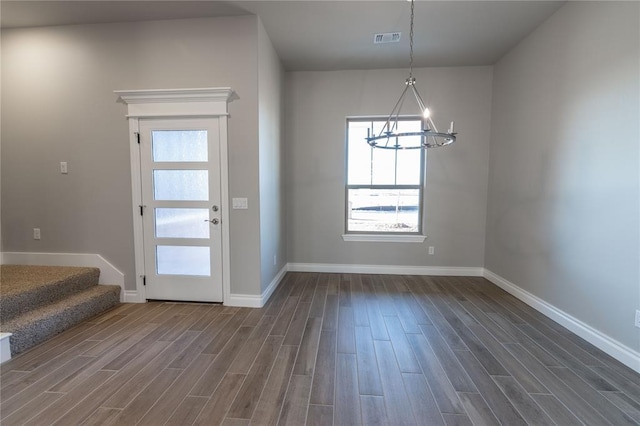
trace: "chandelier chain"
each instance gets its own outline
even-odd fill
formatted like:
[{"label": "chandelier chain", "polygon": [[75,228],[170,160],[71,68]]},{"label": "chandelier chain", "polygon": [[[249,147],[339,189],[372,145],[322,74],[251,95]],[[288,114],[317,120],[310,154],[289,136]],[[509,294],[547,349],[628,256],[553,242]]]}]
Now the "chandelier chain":
[{"label": "chandelier chain", "polygon": [[410,25],[410,31],[409,35],[410,47],[410,60],[409,79],[411,80],[412,76],[413,60],[413,40],[414,32],[413,28],[414,14],[414,0],[411,0],[411,4]]},{"label": "chandelier chain", "polygon": [[[366,142],[373,148],[398,150],[403,149],[425,149],[445,146],[455,142],[457,134],[454,130],[454,122],[452,121],[449,130],[445,132],[439,132],[430,116],[430,112],[418,92],[413,75],[414,17],[414,0],[410,0],[410,28],[409,37],[410,51],[409,76],[405,82],[405,87],[383,126],[380,129],[378,133],[372,132],[372,128],[367,128]],[[412,93],[422,114],[422,129],[418,131],[402,131],[398,125],[401,118],[401,111],[408,91]],[[420,143],[416,144],[417,139]]]}]

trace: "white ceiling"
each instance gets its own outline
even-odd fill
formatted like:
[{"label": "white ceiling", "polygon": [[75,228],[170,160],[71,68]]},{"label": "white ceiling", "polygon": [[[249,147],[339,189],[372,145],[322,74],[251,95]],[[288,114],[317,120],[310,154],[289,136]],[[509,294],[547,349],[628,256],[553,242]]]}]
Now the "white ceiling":
[{"label": "white ceiling", "polygon": [[[149,20],[229,16],[256,14],[260,17],[284,65],[287,70],[322,70],[395,68],[408,66],[409,44],[408,40],[410,3],[404,0],[376,1],[355,0],[351,1],[307,0],[270,1],[53,1],[1,0],[0,5],[0,27],[5,28],[121,22]],[[565,1],[518,0],[514,1],[444,1],[416,0],[414,38],[415,66],[460,66],[493,64],[558,9]],[[373,45],[374,33],[402,31],[401,43]]]}]

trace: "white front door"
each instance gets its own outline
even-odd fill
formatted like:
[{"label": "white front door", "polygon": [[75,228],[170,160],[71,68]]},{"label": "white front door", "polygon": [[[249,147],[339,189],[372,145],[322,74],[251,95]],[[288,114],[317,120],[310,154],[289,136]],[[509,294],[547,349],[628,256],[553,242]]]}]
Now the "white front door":
[{"label": "white front door", "polygon": [[193,301],[223,302],[222,280],[222,229],[220,222],[222,205],[221,199],[220,152],[219,118],[191,118],[187,119],[141,119],[139,123],[141,167],[144,261],[147,299]]}]

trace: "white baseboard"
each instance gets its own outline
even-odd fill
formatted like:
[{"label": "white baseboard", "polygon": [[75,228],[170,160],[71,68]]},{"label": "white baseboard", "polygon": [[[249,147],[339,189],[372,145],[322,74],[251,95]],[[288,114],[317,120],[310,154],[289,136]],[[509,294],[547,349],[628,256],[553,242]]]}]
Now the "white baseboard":
[{"label": "white baseboard", "polygon": [[486,269],[484,271],[484,277],[496,285],[569,330],[613,357],[630,368],[640,373],[640,353],[626,346],[587,324],[572,316],[496,274]]},{"label": "white baseboard", "polygon": [[422,275],[445,276],[483,276],[484,268],[480,267],[449,267],[427,266],[378,265],[370,265],[362,264],[358,265],[346,264],[330,264],[308,263],[288,263],[288,271],[303,272],[340,273],[388,274],[391,275]]},{"label": "white baseboard", "polygon": [[10,343],[10,339],[11,333],[0,333],[0,363],[3,363],[11,359]]},{"label": "white baseboard", "polygon": [[256,295],[232,294],[222,303],[226,306],[238,307],[261,308],[264,304],[261,296]]},{"label": "white baseboard", "polygon": [[[227,306],[259,308],[263,307],[282,280],[287,271],[287,264],[280,271],[261,295],[230,294],[228,298],[222,303]],[[147,301],[140,298],[140,296],[136,290],[124,290],[122,299],[124,303],[144,303]]]},{"label": "white baseboard", "polygon": [[121,288],[121,300],[123,300],[124,286],[124,274],[101,256],[97,254],[55,253],[8,252],[4,252],[2,258],[4,264],[36,265],[63,266],[96,267],[100,269],[99,284],[104,284],[119,285]]},{"label": "white baseboard", "polygon": [[122,302],[127,303],[144,303],[147,301],[145,300],[141,300],[139,295],[137,291],[135,290],[124,290],[121,298]]},{"label": "white baseboard", "polygon": [[260,296],[255,295],[231,294],[230,293],[229,298],[222,303],[226,306],[248,307],[255,308],[262,308],[280,283],[288,270],[288,265],[285,265],[278,273]]}]

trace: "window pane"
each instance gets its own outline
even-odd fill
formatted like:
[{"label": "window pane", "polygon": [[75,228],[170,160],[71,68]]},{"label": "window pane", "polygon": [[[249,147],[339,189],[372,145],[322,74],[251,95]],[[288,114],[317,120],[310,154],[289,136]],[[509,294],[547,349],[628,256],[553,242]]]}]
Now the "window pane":
[{"label": "window pane", "polygon": [[155,208],[156,230],[156,237],[161,238],[209,238],[209,216],[208,209],[178,208]]},{"label": "window pane", "polygon": [[[420,149],[403,150],[373,149],[365,141],[367,134],[379,134],[386,123],[385,119],[366,121],[348,121],[348,170],[347,185],[419,185],[421,181],[421,157],[425,153]],[[420,120],[398,121],[397,132],[415,132],[420,131],[422,124]],[[406,146],[419,146],[421,141],[419,136],[403,138],[402,144]],[[382,139],[378,141],[379,145],[387,145],[392,146],[397,143],[396,139]]]},{"label": "window pane", "polygon": [[420,185],[421,181],[421,155],[425,155],[423,149],[413,149],[411,150],[401,150],[397,151],[398,156],[397,171],[397,179],[396,184],[401,185]]},{"label": "window pane", "polygon": [[152,140],[153,162],[199,162],[208,161],[207,131],[203,130],[162,130],[160,131],[152,131]]},{"label": "window pane", "polygon": [[210,265],[210,248],[199,246],[156,246],[157,262],[157,275],[186,275],[207,276],[211,276]]},{"label": "window pane", "polygon": [[372,185],[395,185],[395,173],[396,169],[395,160],[397,151],[389,149],[381,149],[375,148],[373,151],[373,174]]},{"label": "window pane", "polygon": [[351,121],[348,126],[348,184],[353,185],[371,185],[371,148],[368,144],[365,139],[367,135],[367,130],[370,126],[371,122]]},{"label": "window pane", "polygon": [[205,201],[209,199],[208,178],[208,170],[154,170],[154,196],[155,200],[178,200]]},{"label": "window pane", "polygon": [[400,232],[415,233],[419,232],[419,189],[370,189],[348,189],[348,222],[347,231],[364,232]]}]

